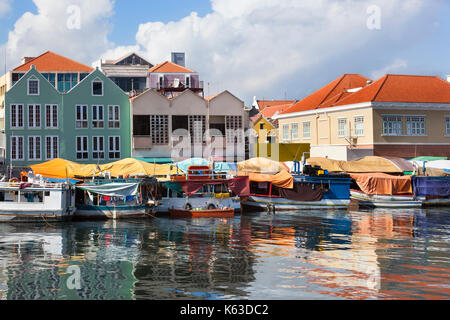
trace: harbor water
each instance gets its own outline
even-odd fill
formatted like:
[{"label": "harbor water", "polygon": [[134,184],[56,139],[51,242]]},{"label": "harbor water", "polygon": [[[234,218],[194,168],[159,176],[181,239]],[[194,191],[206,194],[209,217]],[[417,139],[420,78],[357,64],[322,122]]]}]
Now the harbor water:
[{"label": "harbor water", "polygon": [[265,212],[225,219],[170,219],[166,217],[151,218],[144,220],[29,224],[0,224],[0,300],[63,300],[67,299],[144,300],[188,299],[193,300],[292,300],[315,299],[450,299],[450,209],[430,208],[426,209],[307,211],[271,214]]}]

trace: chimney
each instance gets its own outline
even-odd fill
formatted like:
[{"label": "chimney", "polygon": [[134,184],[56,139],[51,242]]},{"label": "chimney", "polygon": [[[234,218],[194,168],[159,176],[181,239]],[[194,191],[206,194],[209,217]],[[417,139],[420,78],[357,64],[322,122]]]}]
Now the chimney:
[{"label": "chimney", "polygon": [[177,52],[172,52],[171,57],[171,62],[181,66],[184,67],[185,67],[185,53]]},{"label": "chimney", "polygon": [[36,57],[23,57],[21,62],[23,63],[21,64],[25,64],[34,59]]}]

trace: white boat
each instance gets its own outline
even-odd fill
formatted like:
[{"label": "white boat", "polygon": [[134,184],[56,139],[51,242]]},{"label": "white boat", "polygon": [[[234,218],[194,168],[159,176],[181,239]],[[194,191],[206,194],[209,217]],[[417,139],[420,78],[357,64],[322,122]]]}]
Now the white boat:
[{"label": "white boat", "polygon": [[423,197],[416,197],[413,195],[368,195],[361,191],[355,190],[350,190],[351,198],[358,201],[359,206],[368,207],[375,207],[398,208],[409,208],[420,207],[423,205],[424,199]]},{"label": "white boat", "polygon": [[153,179],[130,179],[122,180],[114,179],[112,180],[91,180],[76,186],[77,190],[76,207],[75,217],[85,219],[110,219],[141,218],[147,217],[155,212],[154,202],[147,188],[157,180]]},{"label": "white boat", "polygon": [[205,193],[199,195],[195,197],[189,197],[188,199],[184,197],[177,197],[174,191],[169,191],[168,194],[157,201],[158,202],[157,209],[156,209],[158,213],[168,213],[170,209],[182,208],[182,209],[191,207],[194,208],[219,208],[224,207],[233,208],[236,212],[240,212],[241,206],[241,201],[240,197],[228,197],[222,198],[212,195]]},{"label": "white boat", "polygon": [[268,196],[250,195],[248,199],[242,202],[242,209],[247,212],[252,211],[262,211],[266,210],[271,211],[290,211],[310,209],[347,209],[350,203],[350,199],[323,199],[319,201],[298,201],[286,199],[282,197],[274,196]]},{"label": "white boat", "polygon": [[50,222],[67,220],[72,218],[75,211],[75,191],[73,186],[68,183],[52,183],[41,179],[31,179],[26,182],[21,182],[17,179],[7,182],[0,182],[0,222]]}]

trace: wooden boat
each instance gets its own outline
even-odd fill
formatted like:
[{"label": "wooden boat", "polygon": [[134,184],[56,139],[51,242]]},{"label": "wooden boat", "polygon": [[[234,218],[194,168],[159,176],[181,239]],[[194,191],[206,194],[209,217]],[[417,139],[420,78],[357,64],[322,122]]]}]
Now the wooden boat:
[{"label": "wooden boat", "polygon": [[68,220],[72,218],[75,210],[75,191],[72,185],[64,182],[58,183],[48,182],[41,177],[22,181],[15,177],[8,182],[0,182],[0,222],[38,222],[42,223]]},{"label": "wooden boat", "polygon": [[170,217],[175,218],[230,218],[234,217],[234,208],[224,208],[218,209],[190,209],[192,210],[186,209],[169,209]]},{"label": "wooden boat", "polygon": [[398,208],[410,208],[421,207],[423,203],[423,198],[417,198],[413,195],[372,195],[366,194],[359,190],[354,190],[350,190],[351,198],[357,200],[359,206],[366,207],[375,207]]}]

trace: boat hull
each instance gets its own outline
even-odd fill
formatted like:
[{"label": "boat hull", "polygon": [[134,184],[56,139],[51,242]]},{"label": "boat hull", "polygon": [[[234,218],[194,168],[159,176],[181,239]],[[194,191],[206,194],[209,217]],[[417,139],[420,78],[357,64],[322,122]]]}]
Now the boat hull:
[{"label": "boat hull", "polygon": [[423,198],[416,198],[411,195],[396,195],[392,196],[388,195],[368,195],[364,193],[359,191],[351,190],[351,198],[357,201],[359,206],[366,207],[374,207],[397,208],[415,208],[423,206]]},{"label": "boat hull", "polygon": [[230,208],[222,208],[224,209],[201,210],[195,210],[173,209],[169,209],[170,217],[173,218],[230,218],[234,217],[234,209]]},{"label": "boat hull", "polygon": [[[157,213],[169,213],[170,209],[180,208],[184,208],[187,202],[185,198],[164,198],[159,200],[158,199]],[[215,199],[211,202],[217,207],[226,207],[234,209],[235,213],[241,212],[241,203],[239,197],[235,197],[233,198],[227,198],[219,200]],[[188,203],[194,208],[207,208],[211,201],[209,197],[199,197],[197,198],[189,198]]]},{"label": "boat hull", "polygon": [[350,199],[323,199],[320,201],[312,201],[308,202],[306,201],[302,202],[302,201],[289,200],[284,198],[274,197],[256,196],[252,195],[246,200],[241,202],[242,210],[245,212],[259,211],[263,211],[269,209],[273,211],[290,211],[312,209],[321,209],[325,208],[334,209],[347,209],[350,203]]},{"label": "boat hull", "polygon": [[116,219],[143,218],[147,217],[152,214],[152,210],[150,206],[146,205],[124,206],[102,206],[82,205],[78,205],[74,217],[80,219]]},{"label": "boat hull", "polygon": [[73,215],[73,211],[65,209],[59,210],[45,210],[37,211],[23,212],[23,210],[9,210],[5,211],[0,209],[0,222],[4,223],[5,222],[31,223],[40,222],[44,223],[49,222],[59,222],[68,221],[72,219]]}]

